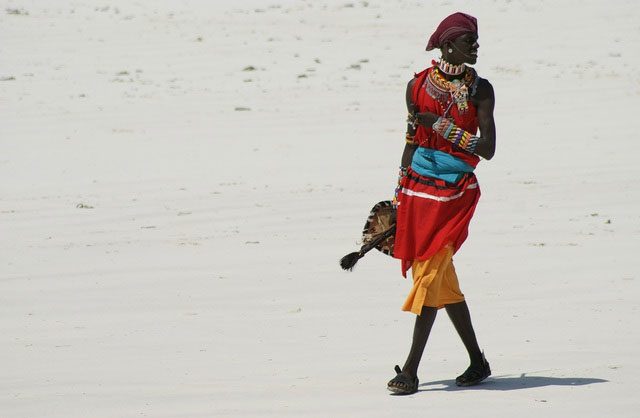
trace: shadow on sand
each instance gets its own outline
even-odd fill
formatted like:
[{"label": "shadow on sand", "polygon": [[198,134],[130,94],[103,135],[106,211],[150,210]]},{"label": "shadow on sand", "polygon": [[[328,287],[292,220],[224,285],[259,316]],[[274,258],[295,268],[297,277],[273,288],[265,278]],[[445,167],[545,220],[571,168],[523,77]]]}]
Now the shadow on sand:
[{"label": "shadow on sand", "polygon": [[479,385],[470,387],[459,387],[455,385],[455,380],[442,380],[422,383],[419,387],[419,391],[446,391],[469,390],[487,390],[508,391],[526,389],[548,386],[580,386],[598,383],[604,383],[609,381],[602,379],[596,378],[562,377],[528,376],[524,373],[519,376],[511,376],[507,375],[490,377]]}]

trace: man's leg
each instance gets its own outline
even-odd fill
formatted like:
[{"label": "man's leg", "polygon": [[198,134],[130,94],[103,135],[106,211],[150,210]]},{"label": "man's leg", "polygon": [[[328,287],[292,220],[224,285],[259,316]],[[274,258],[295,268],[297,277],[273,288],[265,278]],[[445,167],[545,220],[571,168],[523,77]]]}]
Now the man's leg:
[{"label": "man's leg", "polygon": [[420,315],[416,316],[413,335],[412,345],[407,359],[402,369],[403,373],[411,377],[417,376],[417,370],[429,336],[437,314],[437,310],[436,308],[424,306]]},{"label": "man's leg", "polygon": [[482,364],[482,353],[479,347],[471,321],[470,314],[466,301],[445,305],[446,310],[469,355],[471,364]]},{"label": "man's leg", "polygon": [[471,364],[467,370],[460,376],[455,379],[458,386],[471,386],[479,383],[491,374],[490,367],[478,345],[476,337],[471,321],[469,310],[466,301],[445,305],[445,308],[469,355]]},{"label": "man's leg", "polygon": [[[389,382],[388,386],[392,391],[402,393],[414,393],[417,389],[417,370],[436,316],[437,312],[436,308],[424,306],[422,309],[421,314],[416,317],[411,348],[404,366],[400,371],[396,365],[396,370],[400,373],[396,377]],[[414,390],[409,390],[412,385]]]}]

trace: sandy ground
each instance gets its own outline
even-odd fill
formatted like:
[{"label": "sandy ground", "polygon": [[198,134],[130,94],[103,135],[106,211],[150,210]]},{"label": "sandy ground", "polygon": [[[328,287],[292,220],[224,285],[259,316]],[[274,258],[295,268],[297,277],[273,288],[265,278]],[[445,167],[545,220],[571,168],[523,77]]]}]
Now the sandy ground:
[{"label": "sandy ground", "polygon": [[[38,1],[0,0],[0,253],[0,417],[389,417],[403,416],[636,417],[640,406],[639,292],[640,189],[636,186],[638,146],[635,119],[640,103],[640,6],[634,1],[328,1]],[[407,354],[414,317],[399,310],[411,285],[403,279],[397,262],[378,253],[365,257],[351,274],[339,270],[337,259],[355,249],[369,207],[392,196],[404,135],[404,90],[407,80],[438,56],[423,51],[428,36],[443,17],[460,9],[478,17],[480,28],[480,58],[476,68],[496,88],[497,155],[476,170],[484,192],[467,240],[455,261],[481,343],[492,366],[493,376],[477,388],[457,389],[452,381],[467,365],[466,354],[444,312],[436,323],[420,369],[421,391],[409,397],[391,396],[385,386]]]}]

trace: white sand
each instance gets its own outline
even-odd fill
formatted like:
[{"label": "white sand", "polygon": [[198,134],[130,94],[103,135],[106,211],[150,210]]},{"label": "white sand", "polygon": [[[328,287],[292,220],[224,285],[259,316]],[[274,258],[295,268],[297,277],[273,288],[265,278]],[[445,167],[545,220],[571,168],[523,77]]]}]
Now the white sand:
[{"label": "white sand", "polygon": [[[0,417],[395,417],[399,416],[560,417],[636,417],[640,408],[639,213],[637,114],[640,103],[639,5],[634,1],[479,1],[475,2],[361,1],[72,1],[0,0],[0,371]],[[336,261],[355,248],[365,216],[376,201],[391,198],[404,139],[404,89],[408,79],[437,56],[423,51],[427,37],[443,17],[460,9],[479,18],[481,48],[477,71],[493,83],[497,98],[498,153],[477,170],[484,191],[468,240],[455,260],[480,341],[493,368],[493,376],[475,389],[456,389],[452,379],[467,366],[466,353],[443,311],[437,321],[420,368],[421,391],[409,397],[390,396],[385,386],[407,354],[414,317],[399,310],[410,286],[400,275],[398,263],[376,252],[361,261],[353,273],[342,273]]]}]

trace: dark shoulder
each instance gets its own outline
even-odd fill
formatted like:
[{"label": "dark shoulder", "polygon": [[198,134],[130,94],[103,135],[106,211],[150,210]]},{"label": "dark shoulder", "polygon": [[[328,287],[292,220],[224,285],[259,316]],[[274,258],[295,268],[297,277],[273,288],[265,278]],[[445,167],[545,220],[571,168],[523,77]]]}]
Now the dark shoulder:
[{"label": "dark shoulder", "polygon": [[406,102],[409,109],[412,109],[414,105],[412,101],[413,99],[413,95],[416,83],[421,82],[420,80],[424,80],[429,70],[429,67],[420,72],[415,74],[413,78],[408,82],[406,92]]},{"label": "dark shoulder", "polygon": [[411,103],[411,101],[413,98],[413,87],[414,87],[416,83],[417,77],[413,77],[407,84],[407,91],[406,96],[407,100],[407,104]]},{"label": "dark shoulder", "polygon": [[477,101],[494,100],[494,92],[492,84],[486,79],[478,77],[477,83],[475,89],[475,94],[473,94],[473,98]]},{"label": "dark shoulder", "polygon": [[413,91],[415,84],[417,81],[417,77],[414,77],[408,82],[406,90],[406,103],[408,108],[412,108],[413,106]]}]

